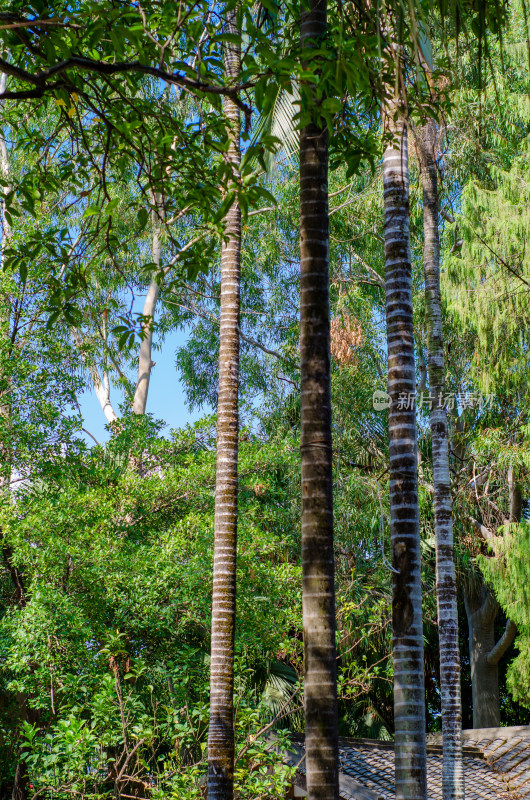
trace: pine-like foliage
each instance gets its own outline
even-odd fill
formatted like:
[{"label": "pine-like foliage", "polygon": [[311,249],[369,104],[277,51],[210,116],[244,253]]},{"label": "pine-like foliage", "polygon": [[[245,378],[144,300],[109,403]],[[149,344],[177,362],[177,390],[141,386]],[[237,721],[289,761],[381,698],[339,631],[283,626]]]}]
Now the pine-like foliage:
[{"label": "pine-like foliage", "polygon": [[494,588],[496,596],[508,618],[517,625],[518,635],[515,643],[519,653],[509,666],[507,674],[507,686],[514,699],[530,708],[530,587],[528,581],[528,566],[530,555],[530,524],[525,521],[519,525],[512,526],[512,532],[502,537],[497,537],[492,545],[496,558],[479,557],[480,567]]},{"label": "pine-like foliage", "polygon": [[[510,375],[509,382],[513,384],[525,378],[528,368],[528,346],[526,333],[530,319],[530,250],[528,246],[530,231],[530,152],[526,149],[514,162],[511,170],[491,167],[491,176],[494,188],[486,188],[471,180],[462,192],[462,212],[457,222],[463,238],[461,254],[446,256],[446,297],[457,311],[463,325],[477,331],[476,358],[480,363],[486,361],[491,367],[480,376],[484,391],[491,391],[491,383],[503,370],[504,380]],[[500,356],[492,362],[486,354],[495,352]]]}]

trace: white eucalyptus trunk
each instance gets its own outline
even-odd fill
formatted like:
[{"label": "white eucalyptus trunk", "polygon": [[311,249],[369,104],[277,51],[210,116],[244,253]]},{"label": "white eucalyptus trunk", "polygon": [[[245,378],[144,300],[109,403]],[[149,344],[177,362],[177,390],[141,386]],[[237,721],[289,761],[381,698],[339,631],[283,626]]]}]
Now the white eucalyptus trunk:
[{"label": "white eucalyptus trunk", "polygon": [[75,328],[71,328],[72,336],[77,349],[86,366],[90,375],[95,393],[107,422],[115,422],[118,418],[111,401],[110,396],[110,381],[108,373],[104,368],[101,376],[99,370],[89,356],[87,356],[83,338],[79,330]]},{"label": "white eucalyptus trunk", "polygon": [[[157,274],[150,283],[144,303],[143,314],[147,321],[143,325],[143,338],[140,345],[137,382],[132,407],[133,414],[145,414],[146,410],[150,381],[153,365],[152,355],[153,345],[153,326],[158,299],[160,291],[159,277]],[[153,212],[152,256],[153,262],[159,270],[161,261],[161,221],[159,217],[159,210]]]}]

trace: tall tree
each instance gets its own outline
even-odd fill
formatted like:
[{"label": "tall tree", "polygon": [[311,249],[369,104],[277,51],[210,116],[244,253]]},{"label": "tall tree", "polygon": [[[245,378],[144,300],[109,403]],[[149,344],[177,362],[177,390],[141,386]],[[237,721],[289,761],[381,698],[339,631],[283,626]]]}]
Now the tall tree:
[{"label": "tall tree", "polygon": [[[473,712],[473,728],[499,727],[500,723],[500,707],[499,662],[512,643],[517,633],[517,626],[511,618],[507,619],[505,631],[497,641],[495,627],[499,609],[499,603],[492,589],[478,575],[470,574],[464,588],[464,596],[469,632],[469,656],[471,669]],[[503,571],[499,567],[499,562],[504,563],[499,557],[502,552],[502,537],[497,537],[492,530],[472,519],[474,531],[492,547],[496,557],[481,560],[481,566],[488,580],[492,580],[496,590],[504,594],[502,583],[498,581],[498,575]],[[507,470],[508,496],[508,515],[502,514],[502,520],[506,533],[506,540],[510,541],[510,527],[521,522],[522,502],[521,488],[515,477],[513,465]]]},{"label": "tall tree", "polygon": [[[10,397],[11,390],[9,370],[2,371],[0,382],[0,422],[2,433],[0,444],[0,494],[2,503],[9,503],[12,462],[12,446],[10,432],[12,421]],[[10,169],[9,156],[3,117],[0,132],[0,175],[5,182],[1,204],[1,218],[2,238],[0,251],[2,270],[6,273],[5,253],[11,237],[11,226],[5,213],[6,199],[9,189],[8,182]],[[17,760],[13,780],[11,795],[13,800],[26,800],[29,793],[29,784],[26,764],[22,746],[16,756]],[[12,304],[9,292],[4,292],[0,302],[0,345],[4,351],[9,352],[10,334],[10,325],[12,313]],[[13,551],[5,542],[3,529],[0,534],[3,564],[9,573],[14,585],[18,590],[16,594],[16,602],[20,605],[23,600],[23,586],[21,577],[13,564]],[[27,720],[27,703],[24,694],[20,691],[17,696],[17,711],[21,718]],[[3,73],[0,79],[0,92],[5,92],[8,77]],[[1,112],[5,111],[3,101],[0,105]],[[5,358],[4,365],[8,365],[8,358]]]},{"label": "tall tree", "polygon": [[[231,800],[233,795],[234,747],[233,706],[234,672],[234,647],[236,603],[237,504],[238,500],[238,426],[239,341],[241,241],[241,210],[237,201],[232,204],[225,218],[225,236],[222,247],[221,262],[219,377],[214,535],[214,549],[210,678],[210,720],[208,740],[208,800]],[[225,98],[224,110],[229,126],[228,160],[236,180],[240,166],[240,110],[232,98]],[[236,10],[232,8],[227,11],[226,31],[232,38],[226,45],[225,67],[229,80],[236,81],[240,70],[240,45],[235,43],[238,31]]]},{"label": "tall tree", "polygon": [[[383,105],[385,132],[389,139],[383,158],[385,264],[389,411],[389,456],[393,594],[392,603],[393,625],[394,698],[396,785],[396,800],[427,800],[423,635],[418,492],[416,416],[414,399],[415,389],[415,367],[412,292],[412,271],[410,249],[409,175],[407,129],[401,82],[397,80],[386,86]],[[390,54],[396,70],[395,74],[400,75],[399,53],[395,50]]]},{"label": "tall tree", "polygon": [[443,751],[443,800],[455,800],[465,796],[462,754],[462,719],[460,681],[460,664],[456,576],[455,572],[447,410],[444,403],[445,371],[440,282],[439,200],[436,156],[437,130],[435,122],[431,119],[415,134],[422,176],[423,201],[424,257],[426,321],[428,350],[429,393],[433,399],[430,418],[433,472],[436,562],[436,586],[440,657],[440,675]]},{"label": "tall tree", "polygon": [[[307,787],[309,800],[338,800],[338,731],[337,724],[335,614],[330,372],[328,159],[328,132],[325,122],[316,119],[313,92],[307,85],[302,88],[302,97],[310,102],[311,120],[300,131],[300,244],[301,272],[300,317],[301,387],[302,562],[303,570],[303,617],[305,652],[305,672],[304,695]],[[321,47],[327,28],[327,0],[310,0],[302,8],[300,22],[301,45],[308,61],[311,49]]]}]

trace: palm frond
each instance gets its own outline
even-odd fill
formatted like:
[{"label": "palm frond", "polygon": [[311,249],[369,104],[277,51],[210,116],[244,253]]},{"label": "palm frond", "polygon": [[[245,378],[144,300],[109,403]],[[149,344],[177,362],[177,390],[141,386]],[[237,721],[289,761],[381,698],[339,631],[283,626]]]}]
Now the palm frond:
[{"label": "palm frond", "polygon": [[251,146],[255,146],[264,137],[272,137],[277,140],[277,149],[273,152],[267,148],[265,160],[268,175],[274,174],[281,164],[293,164],[299,147],[298,131],[295,122],[300,94],[297,86],[292,83],[292,91],[277,87],[276,93],[268,112],[260,116],[257,122],[251,142]]}]

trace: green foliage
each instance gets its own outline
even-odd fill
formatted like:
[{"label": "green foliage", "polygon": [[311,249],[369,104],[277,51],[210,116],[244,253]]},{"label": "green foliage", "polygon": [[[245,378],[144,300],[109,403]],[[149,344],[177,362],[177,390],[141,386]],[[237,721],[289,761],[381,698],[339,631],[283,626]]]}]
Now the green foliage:
[{"label": "green foliage", "polygon": [[494,188],[483,188],[470,180],[462,194],[462,213],[458,223],[464,241],[460,255],[445,258],[450,302],[457,307],[463,325],[471,325],[477,333],[477,352],[474,360],[480,365],[487,363],[487,353],[494,349],[499,358],[479,375],[481,387],[488,392],[501,375],[508,389],[525,382],[528,368],[527,347],[524,331],[527,327],[528,311],[528,281],[530,273],[526,244],[530,230],[528,183],[529,171],[528,154],[523,152],[514,162],[509,171],[493,168],[490,172]]},{"label": "green foliage", "polygon": [[[12,550],[11,565],[23,576],[24,594],[19,605],[5,607],[0,627],[2,691],[24,697],[36,722],[18,719],[20,742],[35,791],[82,792],[84,796],[111,796],[115,787],[127,794],[126,785],[153,785],[155,794],[193,797],[198,795],[197,780],[206,769],[203,757],[208,714],[208,658],[211,564],[213,541],[213,501],[215,460],[210,423],[178,434],[170,441],[156,439],[121,422],[121,431],[106,451],[97,448],[80,458],[65,457],[38,492],[21,488],[15,505],[2,510],[3,544]],[[300,660],[300,640],[291,632],[298,630],[300,615],[298,548],[294,532],[295,500],[288,491],[292,449],[288,442],[263,443],[248,434],[241,442],[241,507],[237,649],[239,654],[237,728],[241,751],[238,776],[244,797],[281,797],[286,773],[276,755],[257,734],[295,689],[296,674],[287,664]]]},{"label": "green foliage", "polygon": [[517,637],[515,643],[518,652],[509,665],[507,675],[507,686],[514,699],[530,709],[530,674],[529,670],[530,638],[530,594],[528,588],[528,559],[530,551],[530,525],[526,521],[517,525],[511,525],[509,533],[497,538],[492,546],[495,558],[483,556],[479,558],[480,566],[486,577],[492,583],[497,597],[508,618],[517,625]]},{"label": "green foliage", "polygon": [[[2,268],[0,279],[0,521],[3,567],[0,577],[0,751],[2,780],[10,785],[16,763],[25,763],[33,793],[42,796],[201,798],[205,786],[215,455],[214,418],[163,439],[162,422],[130,413],[140,346],[151,324],[158,347],[172,329],[187,327],[190,340],[176,355],[191,407],[216,406],[219,294],[218,258],[226,210],[237,200],[243,213],[241,376],[240,482],[236,691],[236,789],[239,798],[283,798],[290,773],[280,762],[289,730],[300,732],[303,661],[299,549],[299,203],[296,153],[298,127],[314,119],[330,131],[332,373],[340,727],[343,734],[390,738],[393,724],[386,414],[372,409],[372,391],[385,387],[383,197],[378,161],[381,154],[380,105],[384,87],[394,81],[396,52],[411,122],[431,116],[448,122],[444,210],[454,203],[456,223],[446,227],[444,266],[448,327],[448,385],[453,392],[492,386],[498,396],[490,410],[458,410],[452,442],[466,452],[454,465],[460,564],[467,570],[479,547],[468,533],[470,514],[495,527],[508,505],[501,488],[511,467],[526,493],[529,482],[527,398],[528,164],[528,71],[522,65],[528,37],[523,6],[458,2],[387,4],[381,7],[330,5],[328,34],[308,59],[298,42],[298,7],[237,3],[238,23],[244,42],[237,92],[244,121],[241,175],[234,175],[226,157],[231,130],[223,111],[223,97],[236,95],[223,67],[227,37],[221,10],[205,3],[58,3],[52,8],[10,0],[2,10],[0,31],[8,95],[1,108]],[[524,524],[501,544],[499,558],[480,561],[503,603],[520,627],[520,656],[512,666],[508,686],[528,704],[526,597],[518,605],[516,592],[525,583],[528,529]],[[428,418],[420,413],[420,468],[427,691],[431,727],[439,726]],[[79,394],[97,380],[126,398],[107,445],[90,450],[80,440]],[[423,352],[422,208],[413,182],[411,216],[417,346]],[[145,316],[137,302],[155,282],[160,292],[156,320]],[[432,63],[426,23],[444,51],[427,81],[423,56]],[[489,470],[481,497],[473,475]]]}]

